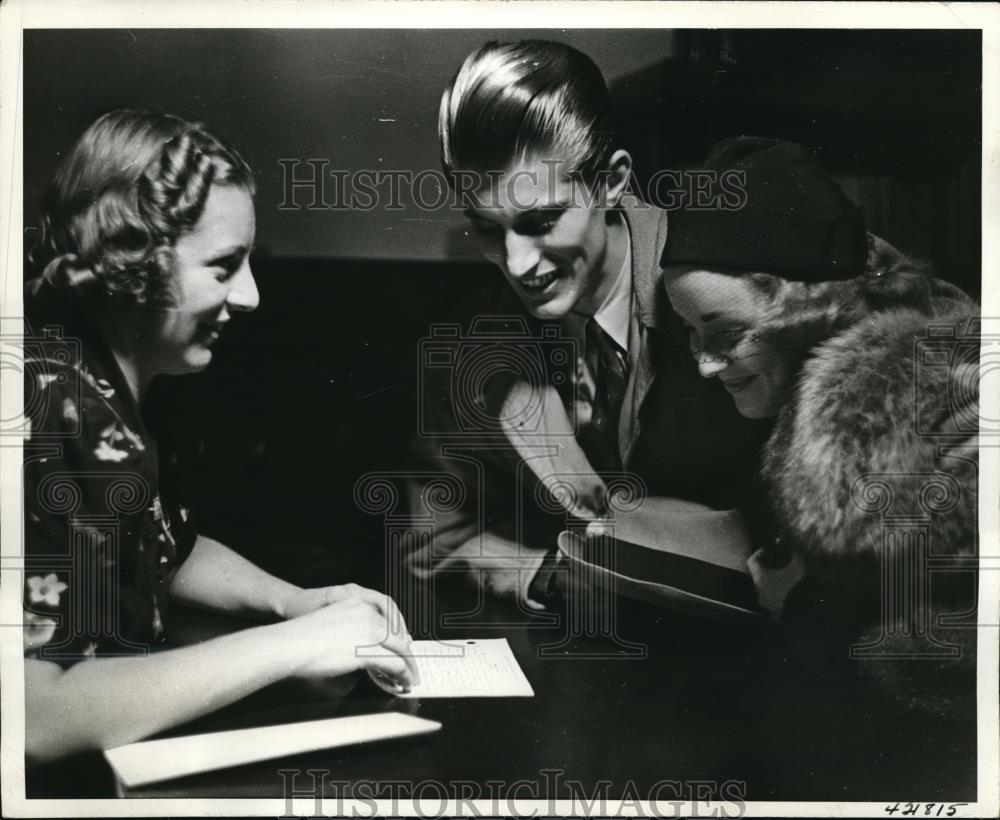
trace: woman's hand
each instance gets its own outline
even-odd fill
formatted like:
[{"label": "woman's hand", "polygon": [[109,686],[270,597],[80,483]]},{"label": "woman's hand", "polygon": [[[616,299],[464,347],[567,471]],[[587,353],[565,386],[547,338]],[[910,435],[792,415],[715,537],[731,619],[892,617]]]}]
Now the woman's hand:
[{"label": "woman's hand", "polygon": [[780,620],[785,599],[793,587],[808,574],[798,551],[793,552],[790,561],[782,567],[772,568],[765,565],[762,560],[764,550],[756,550],[747,561],[747,566],[754,583],[760,605],[768,612],[774,620]]},{"label": "woman's hand", "polygon": [[[420,682],[416,664],[410,649],[411,640],[400,615],[397,620],[391,615],[387,616],[380,607],[392,599],[361,587],[356,587],[357,591],[328,593],[340,597],[334,602],[323,605],[284,624],[286,629],[295,629],[291,636],[291,651],[305,662],[297,669],[297,674],[307,677],[332,677],[363,669],[384,675],[408,689]],[[399,614],[393,603],[390,611]],[[345,590],[344,586],[326,589]],[[394,629],[393,620],[398,624]]]},{"label": "woman's hand", "polygon": [[53,662],[25,658],[26,752],[31,759],[49,760],[80,751],[109,748],[131,742],[214,711],[264,687],[293,676],[328,679],[364,668],[398,683],[401,688],[410,688],[419,682],[408,634],[390,628],[389,620],[377,607],[350,594],[343,599],[291,620],[254,627],[192,645],[139,658],[99,658],[78,663],[64,671]]},{"label": "woman's hand", "polygon": [[296,588],[288,592],[283,598],[280,609],[282,617],[289,620],[303,616],[323,607],[355,599],[370,604],[387,619],[393,631],[400,631],[410,637],[405,621],[395,602],[388,595],[353,583],[342,585],[305,589]]}]

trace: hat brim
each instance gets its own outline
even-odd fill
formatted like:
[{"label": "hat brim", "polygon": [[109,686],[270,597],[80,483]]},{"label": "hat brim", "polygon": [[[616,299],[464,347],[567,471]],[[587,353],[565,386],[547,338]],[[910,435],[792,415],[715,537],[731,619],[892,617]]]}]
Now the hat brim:
[{"label": "hat brim", "polygon": [[617,595],[704,618],[747,626],[764,625],[767,621],[765,614],[758,606],[752,580],[747,572],[607,537],[606,549],[594,549],[595,540],[572,531],[565,531],[558,536],[558,548],[569,564],[570,583],[580,591],[591,587],[604,590]]}]

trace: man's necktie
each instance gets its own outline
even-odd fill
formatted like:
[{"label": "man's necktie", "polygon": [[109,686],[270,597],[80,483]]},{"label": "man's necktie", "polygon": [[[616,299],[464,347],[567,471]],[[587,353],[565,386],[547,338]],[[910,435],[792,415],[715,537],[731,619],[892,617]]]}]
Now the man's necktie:
[{"label": "man's necktie", "polygon": [[590,425],[581,433],[580,444],[597,472],[613,472],[622,470],[618,438],[619,419],[628,381],[628,363],[626,354],[610,336],[605,332],[594,318],[590,318],[586,325],[587,360],[594,369],[595,393]]}]

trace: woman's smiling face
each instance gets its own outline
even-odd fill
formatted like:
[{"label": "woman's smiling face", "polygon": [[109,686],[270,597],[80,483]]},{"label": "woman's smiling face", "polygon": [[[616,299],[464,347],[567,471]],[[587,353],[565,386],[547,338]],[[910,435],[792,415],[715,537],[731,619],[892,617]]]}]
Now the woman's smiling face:
[{"label": "woman's smiling face", "polygon": [[255,219],[252,196],[240,186],[212,185],[206,200],[203,212],[195,225],[178,240],[173,248],[174,260],[171,282],[173,304],[155,315],[152,332],[147,334],[145,356],[148,373],[185,374],[205,369],[212,359],[212,347],[235,312],[253,311],[260,298],[248,260],[255,236]]},{"label": "woman's smiling face", "polygon": [[774,346],[762,340],[757,332],[764,320],[766,300],[748,278],[689,266],[670,266],[664,270],[664,285],[673,308],[689,329],[691,349],[702,376],[719,378],[732,397],[738,411],[748,418],[762,419],[776,416],[786,399],[792,386],[792,372],[786,357]]}]

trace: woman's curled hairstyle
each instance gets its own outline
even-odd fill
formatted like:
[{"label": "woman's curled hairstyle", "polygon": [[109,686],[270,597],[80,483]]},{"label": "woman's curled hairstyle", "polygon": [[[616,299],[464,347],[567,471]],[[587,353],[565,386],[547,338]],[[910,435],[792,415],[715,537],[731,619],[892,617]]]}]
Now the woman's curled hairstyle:
[{"label": "woman's curled hairstyle", "polygon": [[236,151],[202,126],[165,113],[120,109],[104,114],[85,131],[61,164],[43,198],[41,242],[31,250],[30,260],[44,281],[85,294],[102,293],[127,297],[137,303],[156,307],[169,305],[174,244],[201,217],[211,184],[229,184],[254,192],[252,172]]}]

